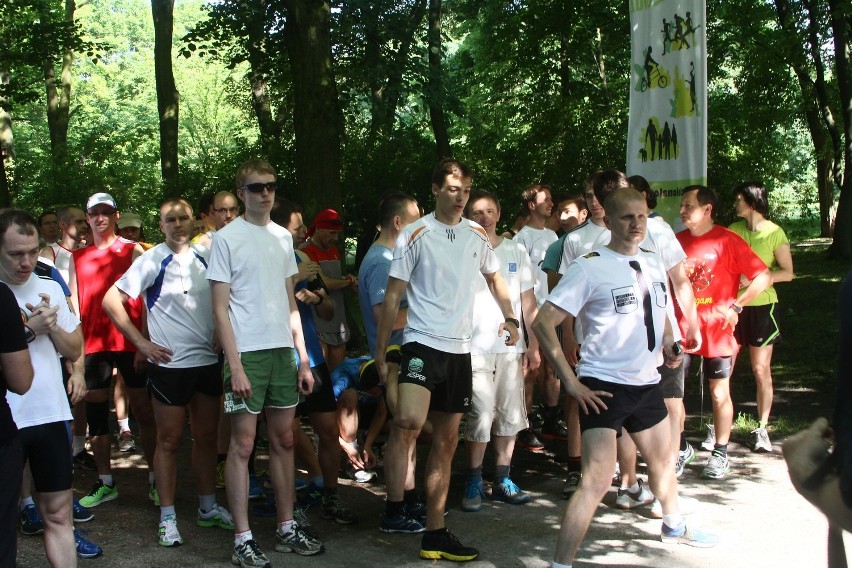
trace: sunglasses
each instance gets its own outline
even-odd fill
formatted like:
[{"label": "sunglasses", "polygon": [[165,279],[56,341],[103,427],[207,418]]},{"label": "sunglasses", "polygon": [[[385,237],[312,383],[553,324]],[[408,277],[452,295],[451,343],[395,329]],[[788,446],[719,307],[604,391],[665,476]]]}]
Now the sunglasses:
[{"label": "sunglasses", "polygon": [[271,181],[273,182],[263,183],[261,182],[248,184],[241,187],[242,190],[247,190],[252,193],[261,193],[265,189],[271,192],[275,192],[278,186],[277,181]]}]

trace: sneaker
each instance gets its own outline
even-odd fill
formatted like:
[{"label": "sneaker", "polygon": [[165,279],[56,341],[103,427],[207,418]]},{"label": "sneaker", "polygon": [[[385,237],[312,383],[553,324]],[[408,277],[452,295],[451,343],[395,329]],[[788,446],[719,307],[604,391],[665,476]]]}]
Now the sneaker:
[{"label": "sneaker", "polygon": [[95,507],[105,502],[114,500],[119,496],[115,485],[112,486],[104,484],[102,480],[99,479],[94,483],[92,488],[88,494],[79,500],[80,505],[89,508]]},{"label": "sneaker", "polygon": [[640,478],[638,481],[638,490],[634,493],[627,488],[618,490],[615,505],[617,508],[626,510],[650,504],[654,501],[654,496],[650,490]]},{"label": "sneaker", "polygon": [[231,560],[232,564],[245,568],[271,568],[271,564],[266,557],[255,540],[250,539],[238,545],[235,545]]},{"label": "sneaker", "polygon": [[484,493],[483,483],[481,477],[470,477],[467,481],[465,487],[461,506],[463,511],[472,512],[476,512],[482,509],[482,504]]},{"label": "sneaker", "polygon": [[379,528],[380,531],[387,533],[412,534],[421,533],[425,532],[425,516],[421,518],[415,518],[404,512],[395,516],[390,516],[385,513],[382,516]]},{"label": "sneaker", "polygon": [[78,499],[74,498],[72,502],[72,506],[73,520],[76,523],[82,523],[90,521],[94,518],[94,514],[88,509],[80,504]]},{"label": "sneaker", "polygon": [[616,461],[613,474],[611,480],[611,486],[615,486],[620,487],[621,485],[621,479],[620,464]]},{"label": "sneaker", "polygon": [[445,559],[459,562],[475,560],[479,554],[478,550],[474,548],[465,546],[451,533],[446,530],[440,534],[430,535],[424,535],[422,539],[420,554],[420,558],[434,560]]},{"label": "sneaker", "polygon": [[297,506],[294,506],[293,515],[295,521],[297,521],[303,532],[316,539],[320,538],[318,534],[311,524],[306,514],[305,510]]},{"label": "sneaker", "polygon": [[76,553],[78,557],[86,559],[98,557],[103,554],[103,549],[98,545],[93,543],[84,537],[86,532],[74,527],[74,534]]},{"label": "sneaker", "polygon": [[251,510],[254,515],[264,518],[275,517],[277,514],[277,507],[275,499],[273,496],[268,496],[264,502],[252,505]]},{"label": "sneaker", "polygon": [[694,461],[696,457],[696,453],[693,447],[687,442],[687,449],[682,451],[678,450],[678,456],[675,469],[676,477],[680,478],[683,474],[686,466]]},{"label": "sneaker", "polygon": [[493,500],[500,501],[516,505],[527,503],[531,501],[531,496],[520,489],[510,478],[506,477],[500,482],[493,485],[491,496]]},{"label": "sneaker", "polygon": [[703,532],[696,530],[692,530],[683,523],[679,526],[675,528],[669,528],[662,522],[661,535],[661,541],[665,543],[676,544],[684,544],[695,547],[704,548],[714,547],[718,543],[718,537],[712,534]]},{"label": "sneaker", "polygon": [[31,536],[43,533],[44,531],[44,522],[34,504],[30,504],[25,506],[19,513],[20,527],[21,533],[25,535]]},{"label": "sneaker", "polygon": [[713,425],[707,424],[708,433],[705,439],[701,444],[701,448],[707,451],[711,451],[714,449],[716,441],[715,432],[715,428]]},{"label": "sneaker", "polygon": [[226,487],[225,480],[225,466],[226,462],[222,461],[217,464],[216,469],[216,489],[223,489]]},{"label": "sneaker", "polygon": [[259,478],[257,475],[249,475],[249,479],[248,500],[254,500],[263,498],[264,494],[263,487]]},{"label": "sneaker", "polygon": [[168,515],[159,522],[159,536],[158,545],[165,547],[174,547],[183,544],[183,540],[177,528],[176,516],[172,515]]},{"label": "sneaker", "polygon": [[323,551],[323,545],[319,540],[309,535],[304,531],[295,519],[288,533],[282,534],[276,529],[275,536],[276,541],[275,550],[279,552],[294,552],[300,555],[309,556]]},{"label": "sneaker", "polygon": [[307,509],[313,505],[321,502],[323,495],[323,490],[311,481],[306,488],[300,492],[300,494],[297,499],[299,506],[304,509]]},{"label": "sneaker", "polygon": [[97,467],[93,455],[86,451],[83,450],[73,456],[73,466],[82,470],[92,471],[96,471]]},{"label": "sneaker", "polygon": [[773,451],[772,445],[769,438],[766,428],[757,428],[750,433],[756,437],[753,446],[753,451],[759,453],[768,453]]},{"label": "sneaker", "polygon": [[154,506],[159,507],[160,505],[160,500],[158,492],[155,483],[149,483],[148,495],[149,499],[153,504]]},{"label": "sneaker", "polygon": [[573,472],[568,472],[562,491],[563,498],[570,499],[573,494],[577,489],[579,484],[582,477],[581,472],[577,471],[571,471]]},{"label": "sneaker", "polygon": [[326,494],[322,497],[321,504],[321,514],[324,519],[332,519],[339,524],[347,525],[357,523],[359,517],[347,507],[337,492]]},{"label": "sneaker", "polygon": [[724,478],[726,474],[730,472],[729,461],[727,455],[723,455],[714,451],[710,457],[702,472],[702,477],[714,479],[720,479]]},{"label": "sneaker", "polygon": [[[699,502],[696,499],[678,495],[678,508],[681,515],[688,515],[697,511]],[[661,519],[663,515],[661,503],[656,498],[651,506],[650,513],[651,517]]]},{"label": "sneaker", "polygon": [[[407,503],[405,505],[406,514],[410,517],[419,520],[424,527],[426,523],[427,507],[425,499],[419,494],[417,494],[415,499],[413,502]],[[446,515],[448,511],[445,511],[445,517]]]},{"label": "sneaker", "polygon": [[521,447],[532,451],[536,451],[544,449],[544,445],[533,430],[530,428],[519,431],[516,438],[517,444]]},{"label": "sneaker", "polygon": [[563,421],[558,419],[556,420],[546,420],[543,425],[541,431],[542,437],[546,439],[563,440],[567,440],[568,436],[568,431],[567,427]]},{"label": "sneaker", "polygon": [[377,473],[371,470],[357,469],[350,464],[347,464],[345,470],[348,477],[358,483],[368,483],[377,477]]},{"label": "sneaker", "polygon": [[128,453],[134,451],[136,448],[132,433],[130,430],[124,430],[117,434],[117,445],[120,452]]},{"label": "sneaker", "polygon": [[233,517],[227,509],[216,503],[209,511],[205,513],[199,508],[197,511],[196,524],[201,527],[216,527],[228,530],[234,530]]}]

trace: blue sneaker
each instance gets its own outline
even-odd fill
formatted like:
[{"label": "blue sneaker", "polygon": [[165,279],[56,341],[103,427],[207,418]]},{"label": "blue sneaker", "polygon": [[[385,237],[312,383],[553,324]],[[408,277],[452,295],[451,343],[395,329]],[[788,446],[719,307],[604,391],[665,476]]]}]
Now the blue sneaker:
[{"label": "blue sneaker", "polygon": [[482,502],[485,494],[481,477],[469,477],[466,483],[463,497],[461,507],[464,511],[471,512],[476,512],[482,509]]},{"label": "blue sneaker", "polygon": [[87,508],[82,506],[77,498],[74,498],[72,503],[73,519],[74,523],[82,523],[90,521],[94,518],[94,514]]},{"label": "blue sneaker", "polygon": [[35,505],[31,504],[25,506],[20,512],[19,516],[20,524],[20,529],[22,534],[30,536],[40,534],[44,532],[44,523]]},{"label": "blue sneaker", "polygon": [[684,544],[695,547],[704,548],[709,548],[718,545],[718,537],[712,534],[690,529],[685,523],[681,523],[677,528],[671,528],[662,522],[661,533],[661,541],[665,543],[674,544]]},{"label": "blue sneaker", "polygon": [[103,555],[103,548],[95,544],[83,537],[84,532],[74,527],[74,535],[77,555],[81,558],[93,558]]},{"label": "blue sneaker", "polygon": [[507,477],[495,483],[492,489],[492,499],[496,501],[502,501],[511,504],[524,504],[531,501],[531,496],[523,491],[509,478]]},{"label": "blue sneaker", "polygon": [[248,500],[254,500],[262,498],[264,495],[263,487],[258,476],[254,475],[249,475],[249,481]]},{"label": "blue sneaker", "polygon": [[426,529],[425,524],[418,519],[413,518],[404,513],[394,516],[383,514],[381,520],[379,530],[386,533],[393,533],[410,534],[423,533]]}]

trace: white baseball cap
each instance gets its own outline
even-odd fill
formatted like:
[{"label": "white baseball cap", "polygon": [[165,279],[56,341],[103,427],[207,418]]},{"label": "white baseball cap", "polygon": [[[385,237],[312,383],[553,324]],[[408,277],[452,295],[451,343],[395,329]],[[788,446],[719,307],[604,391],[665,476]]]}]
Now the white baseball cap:
[{"label": "white baseball cap", "polygon": [[106,205],[114,209],[117,209],[116,203],[114,199],[110,194],[101,192],[92,195],[88,200],[86,205],[86,209],[89,210],[96,206],[101,204]]}]

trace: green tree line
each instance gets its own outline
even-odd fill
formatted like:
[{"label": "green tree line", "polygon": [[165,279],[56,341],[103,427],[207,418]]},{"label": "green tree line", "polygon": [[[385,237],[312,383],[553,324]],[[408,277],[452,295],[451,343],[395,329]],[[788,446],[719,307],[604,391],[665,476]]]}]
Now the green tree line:
[{"label": "green tree line", "polygon": [[[428,203],[430,166],[441,156],[452,155],[474,165],[477,185],[503,198],[504,221],[511,221],[520,189],[533,182],[549,183],[558,192],[579,190],[582,180],[599,167],[624,167],[629,95],[630,37],[627,1],[567,2],[559,0],[217,0],[5,0],[0,6],[0,164],[0,201],[36,210],[82,201],[95,190],[112,191],[123,206],[151,217],[165,194],[182,194],[194,202],[203,192],[231,188],[235,166],[248,156],[262,156],[278,167],[285,194],[303,204],[308,216],[325,207],[341,208],[355,231],[373,222],[379,197],[388,190],[404,190]],[[840,0],[707,0],[709,183],[730,201],[730,187],[747,179],[762,179],[770,189],[772,212],[794,236],[834,236],[833,255],[852,259],[852,91],[848,39],[852,8]]]}]

